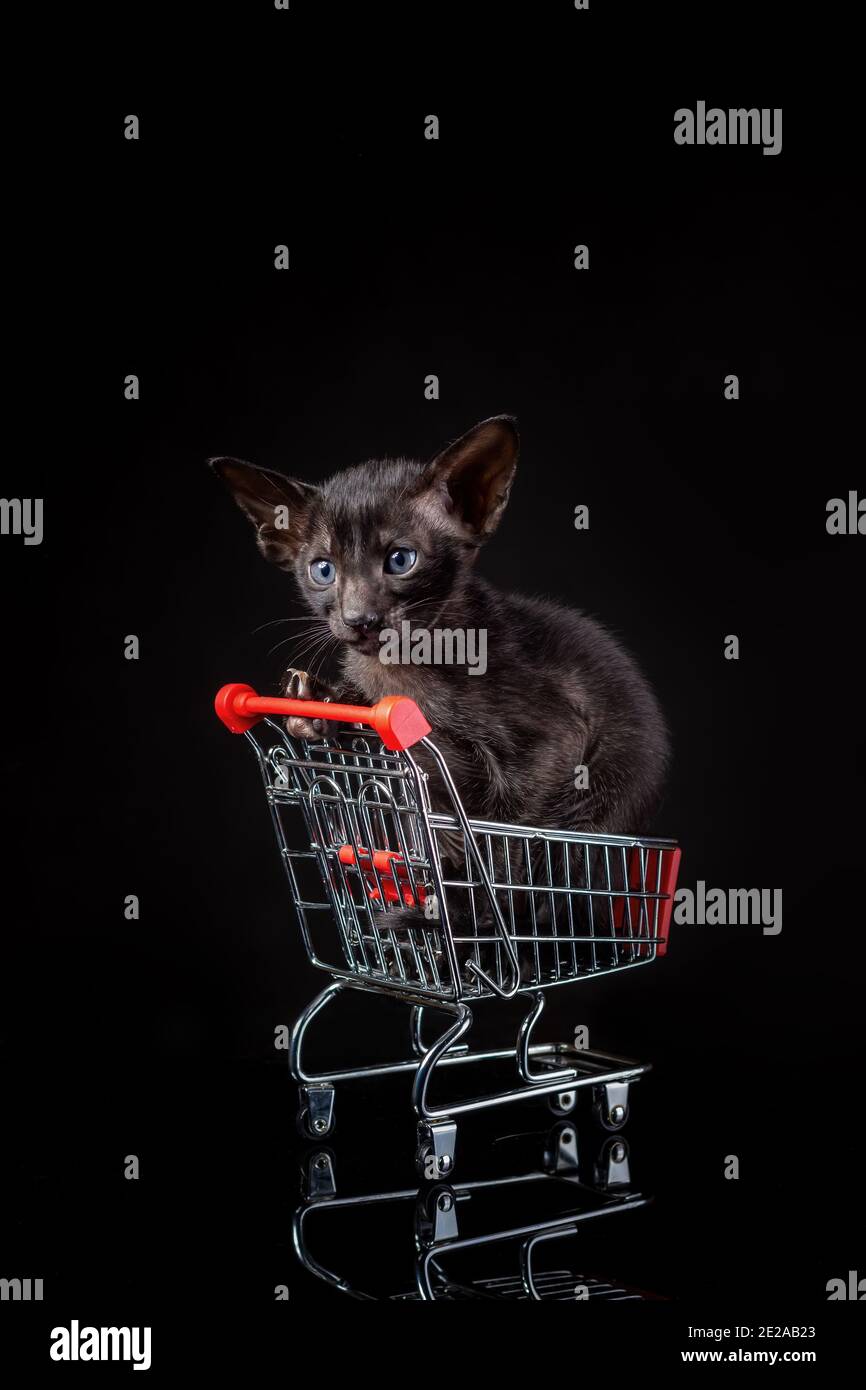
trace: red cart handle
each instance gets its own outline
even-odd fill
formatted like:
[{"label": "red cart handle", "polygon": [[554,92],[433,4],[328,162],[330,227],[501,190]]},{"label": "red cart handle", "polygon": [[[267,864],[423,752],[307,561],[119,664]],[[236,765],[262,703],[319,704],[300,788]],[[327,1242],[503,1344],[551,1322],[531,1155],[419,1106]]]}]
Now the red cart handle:
[{"label": "red cart handle", "polygon": [[407,697],[393,695],[382,698],[372,707],[278,697],[260,697],[249,685],[233,683],[222,686],[215,698],[216,713],[229,730],[235,733],[244,733],[267,715],[328,720],[352,724],[363,723],[373,728],[387,749],[396,751],[408,748],[431,732],[431,727],[414,701]]}]

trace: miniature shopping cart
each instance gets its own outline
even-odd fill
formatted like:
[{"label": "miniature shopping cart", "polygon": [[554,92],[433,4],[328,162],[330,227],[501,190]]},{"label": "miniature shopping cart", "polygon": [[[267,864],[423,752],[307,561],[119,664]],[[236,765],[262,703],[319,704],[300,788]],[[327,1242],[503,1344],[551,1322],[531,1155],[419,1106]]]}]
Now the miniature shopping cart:
[{"label": "miniature shopping cart", "polygon": [[[453,1170],[458,1115],[535,1096],[546,1096],[555,1114],[570,1114],[579,1088],[592,1088],[596,1115],[605,1129],[618,1130],[627,1120],[629,1085],[648,1070],[648,1066],[568,1044],[532,1044],[548,988],[647,964],[666,951],[680,852],[670,840],[587,834],[470,819],[421,710],[407,697],[389,696],[370,707],[259,696],[248,685],[230,684],[218,691],[216,713],[232,732],[245,734],[256,752],[308,959],[333,978],[294,1023],[289,1067],[300,1088],[302,1131],[321,1140],[333,1128],[335,1082],[401,1072],[413,1072],[412,1102],[418,1121],[418,1170],[429,1179],[443,1178]],[[411,1006],[411,1060],[312,1074],[304,1066],[304,1045],[309,1025],[349,988],[400,998]],[[442,1068],[505,1059],[515,1064],[517,1084],[479,1096],[435,1105],[429,1098],[431,1084]],[[462,1041],[473,1023],[472,1004],[489,998],[507,1000],[519,994],[530,996],[515,1045],[504,1050],[472,1051]],[[299,740],[288,735],[281,720],[289,716],[333,722],[333,735]],[[425,1008],[451,1016],[444,1033],[427,1042],[421,1027]]]}]

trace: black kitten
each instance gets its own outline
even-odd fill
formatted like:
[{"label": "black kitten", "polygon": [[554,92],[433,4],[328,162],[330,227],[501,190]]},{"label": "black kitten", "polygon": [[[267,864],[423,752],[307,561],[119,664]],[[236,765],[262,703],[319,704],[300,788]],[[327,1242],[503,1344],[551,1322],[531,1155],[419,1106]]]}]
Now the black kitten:
[{"label": "black kitten", "polygon": [[[287,671],[283,688],[301,698],[320,698],[325,693],[356,703],[369,703],[391,693],[410,695],[425,713],[470,815],[483,819],[607,833],[639,833],[657,803],[668,754],[668,735],[656,700],[642,673],[616,640],[591,618],[551,602],[497,591],[473,571],[478,549],[495,529],[506,506],[517,463],[519,440],[513,420],[503,415],[482,422],[426,464],[402,459],[372,461],[344,470],[318,488],[234,459],[214,459],[213,465],[255,527],[258,545],[265,557],[295,576],[304,600],[341,643],[343,681],[330,692],[303,672]],[[486,670],[467,664],[385,664],[381,658],[404,622],[417,632],[486,633]],[[295,720],[289,728],[302,737],[313,731],[307,720]]]}]

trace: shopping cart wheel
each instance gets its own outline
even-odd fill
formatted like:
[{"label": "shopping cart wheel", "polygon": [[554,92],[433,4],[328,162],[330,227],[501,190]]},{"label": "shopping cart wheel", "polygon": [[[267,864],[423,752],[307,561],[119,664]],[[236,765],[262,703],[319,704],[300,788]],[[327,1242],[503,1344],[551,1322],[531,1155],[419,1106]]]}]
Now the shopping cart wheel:
[{"label": "shopping cart wheel", "polygon": [[334,1088],[330,1084],[299,1086],[300,1107],[297,1118],[297,1127],[300,1134],[307,1138],[322,1139],[334,1131]]},{"label": "shopping cart wheel", "polygon": [[593,1091],[593,1114],[602,1127],[609,1131],[617,1131],[625,1125],[629,1115],[628,1094],[628,1083],[608,1083],[604,1085],[595,1087]]},{"label": "shopping cart wheel", "polygon": [[336,1195],[336,1184],[334,1166],[334,1155],[330,1149],[320,1149],[309,1154],[302,1170],[302,1187],[305,1200],[319,1200]]},{"label": "shopping cart wheel", "polygon": [[566,1116],[574,1110],[577,1098],[577,1090],[567,1090],[552,1094],[548,1098],[548,1104],[551,1111],[558,1116]]},{"label": "shopping cart wheel", "polygon": [[415,1155],[416,1170],[419,1176],[429,1181],[439,1180],[450,1177],[454,1169],[456,1138],[456,1124],[448,1122],[439,1124],[421,1124],[418,1128],[418,1143]]}]

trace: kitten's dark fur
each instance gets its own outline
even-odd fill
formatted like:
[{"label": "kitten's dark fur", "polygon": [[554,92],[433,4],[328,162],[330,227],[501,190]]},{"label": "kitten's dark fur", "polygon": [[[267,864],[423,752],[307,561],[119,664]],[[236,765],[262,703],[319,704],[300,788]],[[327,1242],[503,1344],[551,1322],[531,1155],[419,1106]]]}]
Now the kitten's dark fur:
[{"label": "kitten's dark fur", "polygon": [[[590,617],[546,600],[501,593],[474,572],[480,545],[495,529],[506,506],[517,463],[519,437],[510,417],[494,417],[476,426],[426,465],[405,459],[372,461],[341,471],[319,488],[228,458],[211,462],[255,527],[258,545],[265,557],[295,576],[303,599],[341,641],[343,679],[333,696],[365,704],[391,693],[410,695],[425,713],[470,815],[484,819],[610,833],[640,833],[658,800],[668,754],[668,735],[656,699],[635,663],[614,638]],[[487,671],[474,677],[457,665],[382,665],[378,632],[399,627],[404,617],[415,627],[487,630]],[[403,576],[384,572],[385,557],[399,545],[417,551],[416,565]],[[288,693],[321,698],[323,686],[291,670],[284,683]],[[328,587],[316,587],[310,575],[310,563],[324,558],[336,565],[336,580]],[[583,763],[589,768],[588,790],[574,790],[575,768]],[[298,735],[311,732],[306,720],[288,721]]]}]

